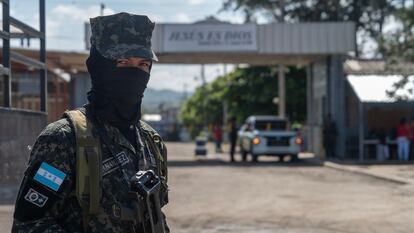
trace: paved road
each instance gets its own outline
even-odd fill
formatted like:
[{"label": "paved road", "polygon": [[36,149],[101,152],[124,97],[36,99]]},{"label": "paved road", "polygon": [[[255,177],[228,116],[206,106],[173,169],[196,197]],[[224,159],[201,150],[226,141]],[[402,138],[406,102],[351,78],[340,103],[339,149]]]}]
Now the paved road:
[{"label": "paved road", "polygon": [[[265,159],[257,164],[243,163],[230,164],[216,159],[208,159],[196,161],[192,155],[194,147],[190,144],[175,144],[169,143],[170,203],[165,209],[173,233],[245,233],[249,232],[266,233],[274,232],[293,233],[359,232],[364,233],[414,232],[414,223],[411,219],[414,215],[414,187],[409,185],[400,185],[364,176],[338,171],[304,162],[294,164],[286,163],[278,163],[271,159]],[[9,232],[11,206],[1,206],[0,211],[0,225],[4,232]]]},{"label": "paved road", "polygon": [[293,164],[283,163],[277,163],[271,158],[254,165],[247,163],[238,163],[234,165],[222,162],[206,161],[195,162],[191,160],[192,146],[176,144],[171,144],[168,148],[172,155],[170,159],[170,169],[171,203],[166,209],[173,232],[189,233],[248,232],[266,233],[271,232],[297,233],[354,232],[366,233],[371,232],[381,233],[400,232],[414,232],[414,223],[411,219],[414,215],[414,187],[394,184],[365,176],[348,173],[304,163]]}]

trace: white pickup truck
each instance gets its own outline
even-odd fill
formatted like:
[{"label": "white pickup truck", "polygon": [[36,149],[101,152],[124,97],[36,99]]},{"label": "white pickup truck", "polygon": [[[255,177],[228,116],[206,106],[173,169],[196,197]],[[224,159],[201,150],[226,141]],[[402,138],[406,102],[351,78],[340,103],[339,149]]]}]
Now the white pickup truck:
[{"label": "white pickup truck", "polygon": [[283,161],[284,156],[289,155],[291,156],[291,161],[296,161],[298,158],[298,153],[300,152],[303,141],[296,131],[289,131],[287,120],[274,116],[249,116],[244,124],[239,130],[238,134],[240,149],[243,160],[247,160],[247,155],[251,154],[253,163],[257,161],[259,156],[263,155],[272,156],[279,156],[279,161]]}]

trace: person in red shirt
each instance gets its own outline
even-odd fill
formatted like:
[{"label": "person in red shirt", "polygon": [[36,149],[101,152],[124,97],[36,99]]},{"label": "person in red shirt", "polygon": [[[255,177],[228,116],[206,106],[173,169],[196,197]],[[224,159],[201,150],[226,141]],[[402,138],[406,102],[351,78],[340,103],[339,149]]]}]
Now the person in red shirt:
[{"label": "person in red shirt", "polygon": [[221,127],[219,123],[216,123],[214,126],[213,130],[215,142],[216,144],[216,153],[221,153],[222,151],[221,147],[222,141],[222,131]]},{"label": "person in red shirt", "polygon": [[410,137],[412,137],[411,131],[409,126],[407,123],[405,118],[400,119],[400,123],[397,128],[397,136],[398,134],[397,140],[398,156],[398,160],[404,161],[408,161],[409,157],[409,153]]}]

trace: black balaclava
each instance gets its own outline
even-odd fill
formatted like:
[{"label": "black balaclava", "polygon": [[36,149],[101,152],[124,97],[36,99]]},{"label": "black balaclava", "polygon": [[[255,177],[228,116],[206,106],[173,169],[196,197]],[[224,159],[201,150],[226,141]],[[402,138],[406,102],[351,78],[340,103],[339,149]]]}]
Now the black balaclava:
[{"label": "black balaclava", "polygon": [[90,51],[90,55],[86,62],[87,67],[91,77],[92,87],[87,96],[93,113],[116,127],[125,127],[137,123],[141,117],[141,104],[144,92],[147,86],[150,75],[146,72],[138,68],[132,67],[116,67],[117,61],[104,58],[93,46]]}]

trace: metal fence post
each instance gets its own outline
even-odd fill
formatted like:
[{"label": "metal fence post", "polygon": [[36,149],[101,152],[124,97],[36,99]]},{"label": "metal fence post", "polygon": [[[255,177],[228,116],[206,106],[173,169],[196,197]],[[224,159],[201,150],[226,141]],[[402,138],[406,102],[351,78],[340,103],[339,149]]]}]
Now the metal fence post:
[{"label": "metal fence post", "polygon": [[11,73],[9,68],[10,66],[10,35],[9,6],[9,1],[7,0],[3,0],[2,3],[3,25],[2,35],[3,39],[3,45],[2,54],[3,58],[2,65],[3,65],[1,75],[2,73],[3,79],[3,106],[6,107],[11,107]]},{"label": "metal fence post", "polygon": [[47,112],[47,75],[46,54],[46,37],[45,33],[46,29],[45,12],[45,0],[39,0],[40,18],[40,32],[45,36],[42,38],[40,38],[40,62],[44,63],[45,64],[44,68],[40,70],[40,97],[41,99],[40,110],[44,112]]}]

